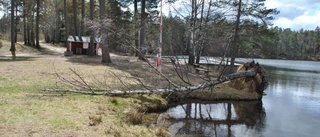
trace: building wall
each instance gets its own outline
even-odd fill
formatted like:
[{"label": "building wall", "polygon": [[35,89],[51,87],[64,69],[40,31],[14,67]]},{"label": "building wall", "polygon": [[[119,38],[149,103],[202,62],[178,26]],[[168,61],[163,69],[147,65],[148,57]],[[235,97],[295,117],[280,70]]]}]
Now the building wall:
[{"label": "building wall", "polygon": [[[84,46],[84,43],[82,42],[71,42],[71,52],[72,50],[73,54],[78,55],[87,55],[88,53],[88,48],[84,48],[83,44]],[[96,43],[94,43],[94,49],[96,49]],[[95,55],[97,55],[97,52],[95,52]]]}]

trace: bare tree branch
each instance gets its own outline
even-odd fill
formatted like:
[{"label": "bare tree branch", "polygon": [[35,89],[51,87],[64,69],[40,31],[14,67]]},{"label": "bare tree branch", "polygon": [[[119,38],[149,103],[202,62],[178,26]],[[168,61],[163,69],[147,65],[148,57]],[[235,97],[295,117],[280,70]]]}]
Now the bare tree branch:
[{"label": "bare tree branch", "polygon": [[43,91],[52,92],[66,92],[83,94],[92,95],[116,95],[135,94],[146,94],[155,93],[159,94],[163,93],[180,92],[192,91],[205,88],[214,86],[221,83],[231,80],[243,77],[248,77],[257,75],[256,74],[256,72],[252,70],[248,70],[248,71],[239,72],[227,75],[228,76],[220,77],[219,79],[215,80],[208,81],[197,85],[189,86],[177,87],[169,89],[163,89],[143,90],[131,90],[127,91],[115,90],[105,91],[107,90],[95,90],[98,92],[92,91],[87,91],[69,90],[65,90],[47,89]]}]

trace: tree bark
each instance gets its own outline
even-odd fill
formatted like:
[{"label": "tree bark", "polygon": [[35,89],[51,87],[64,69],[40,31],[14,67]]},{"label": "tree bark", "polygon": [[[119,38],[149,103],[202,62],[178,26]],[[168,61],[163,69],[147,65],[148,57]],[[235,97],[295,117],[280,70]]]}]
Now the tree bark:
[{"label": "tree bark", "polygon": [[60,28],[61,27],[60,22],[60,16],[58,7],[58,3],[59,2],[55,1],[55,8],[56,6],[55,13],[56,14],[55,17],[56,17],[55,22],[56,20],[55,24],[56,24],[54,36],[54,43],[60,43],[61,40],[60,35],[61,35]]},{"label": "tree bark", "polygon": [[66,51],[64,55],[67,56],[72,56],[72,52],[71,52],[68,40],[67,41],[69,34],[69,29],[68,14],[67,5],[66,0],[64,0],[64,10],[65,26],[65,41]]},{"label": "tree bark", "polygon": [[[94,30],[90,30],[90,42],[89,47],[88,51],[89,49],[88,54],[90,56],[94,56]],[[90,0],[90,20],[93,21],[94,17],[93,13],[94,11],[94,0]]]},{"label": "tree bark", "polygon": [[[204,10],[204,2],[205,4],[204,0],[202,0],[201,3],[201,12],[200,17],[200,21],[199,25],[200,24],[199,28],[200,36],[199,34],[200,42],[200,43],[197,48],[196,63],[197,64],[201,63],[200,62],[200,60],[202,53],[202,51],[204,47],[204,32],[202,32],[203,24],[202,26],[203,22],[203,20],[204,16],[203,18],[204,14],[203,16]],[[207,14],[209,14],[208,12]],[[210,7],[209,8],[210,10]]]},{"label": "tree bark", "polygon": [[75,0],[73,0],[73,6],[74,20],[75,34],[75,36],[78,36],[80,41],[82,41],[82,38],[80,34],[79,29],[77,15],[77,1]]},{"label": "tree bark", "polygon": [[[134,31],[135,35],[134,34],[135,41],[135,45],[136,49],[137,49],[139,49],[139,33],[138,29],[139,30],[138,15],[138,4],[137,6],[138,0],[134,0],[134,19],[135,27]],[[138,50],[136,50],[136,51],[135,55],[138,56],[139,56],[139,52]]]},{"label": "tree bark", "polygon": [[232,48],[230,48],[231,52],[230,54],[231,54],[230,70],[229,71],[230,74],[234,72],[235,71],[234,67],[235,68],[234,64],[235,62],[235,58],[237,55],[239,48],[239,27],[240,23],[241,11],[242,0],[239,0],[237,15],[237,17],[235,25],[234,35],[232,43]]},{"label": "tree bark", "polygon": [[35,47],[38,49],[40,49],[39,36],[39,27],[40,13],[40,0],[37,0],[36,16],[36,43]]},{"label": "tree bark", "polygon": [[11,0],[11,45],[10,50],[12,54],[12,59],[14,60],[16,59],[16,55],[15,51],[16,53],[15,42],[15,28],[16,30],[15,21],[15,15],[14,10],[15,6],[15,2],[14,1],[16,0]]},{"label": "tree bark", "polygon": [[23,33],[24,45],[28,45],[27,38],[27,31],[26,18],[26,14],[25,1],[22,1],[23,7]]},{"label": "tree bark", "polygon": [[81,36],[84,36],[85,34],[84,25],[85,11],[85,0],[82,0],[81,7]]},{"label": "tree bark", "polygon": [[146,15],[145,11],[146,5],[146,0],[141,0],[141,16],[140,27],[140,31],[139,42],[140,40],[139,45],[140,46],[136,49],[140,50],[137,52],[139,52],[138,57],[139,55],[139,59],[143,59],[141,51],[141,47],[142,48],[144,47],[145,31],[145,25]]},{"label": "tree bark", "polygon": [[102,40],[100,44],[101,44],[102,52],[102,63],[112,63],[111,60],[109,51],[108,40],[108,34],[107,32],[105,23],[106,19],[105,1],[106,0],[99,0],[100,2],[100,19],[101,23],[100,21],[101,28],[100,29],[102,38],[101,36],[101,38]]},{"label": "tree bark", "polygon": [[196,49],[195,45],[196,31],[195,24],[196,26],[196,13],[197,9],[196,4],[196,0],[192,0],[191,3],[192,1],[192,10],[190,24],[190,42],[189,57],[188,64],[193,65],[195,61],[195,53]]},{"label": "tree bark", "polygon": [[15,20],[15,27],[16,25],[15,30],[15,40],[14,38],[16,44],[17,42],[17,37],[18,39],[17,33],[18,35],[18,31],[17,27],[19,22],[18,9],[18,4],[14,7],[16,8],[15,12],[16,12],[15,16],[16,14],[15,18],[16,22]]},{"label": "tree bark", "polygon": [[132,90],[128,91],[114,90],[108,91],[102,90],[88,91],[68,90],[63,90],[47,89],[44,91],[53,92],[69,92],[82,94],[95,95],[117,95],[136,94],[149,94],[153,93],[158,94],[176,92],[185,92],[192,91],[205,88],[214,86],[222,83],[227,81],[243,77],[251,77],[256,75],[256,72],[252,70],[247,70],[249,71],[244,71],[231,74],[228,75],[220,78],[216,80],[213,80],[196,85],[195,85],[180,87],[164,89],[144,90]]}]

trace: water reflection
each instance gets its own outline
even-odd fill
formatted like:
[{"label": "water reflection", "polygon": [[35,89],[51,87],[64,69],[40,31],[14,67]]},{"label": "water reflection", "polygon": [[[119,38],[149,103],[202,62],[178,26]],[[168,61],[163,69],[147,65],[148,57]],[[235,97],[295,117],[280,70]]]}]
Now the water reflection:
[{"label": "water reflection", "polygon": [[270,85],[266,91],[269,94],[265,98],[264,102],[268,103],[269,99],[273,99],[269,101],[275,102],[277,98],[278,99],[284,100],[285,102],[292,101],[292,104],[296,104],[297,108],[307,109],[314,113],[320,114],[320,108],[319,110],[320,104],[320,73],[313,72],[307,71],[290,71],[277,68],[266,68],[270,75]]},{"label": "water reflection", "polygon": [[264,66],[268,74],[269,82],[269,86],[266,90],[267,96],[263,97],[262,102],[213,102],[212,104],[198,103],[184,104],[171,109],[164,113],[159,117],[158,124],[168,127],[171,136],[243,136],[247,137],[254,136],[263,136],[267,137],[282,136],[298,137],[307,136],[320,136],[320,129],[319,131],[320,122],[320,62],[302,61],[272,60],[258,60],[259,63]]},{"label": "water reflection", "polygon": [[[270,83],[268,89],[265,91],[268,95],[263,98],[264,106],[266,110],[268,120],[266,121],[266,125],[264,136],[288,136],[292,137],[311,136],[317,136],[320,134],[320,130],[318,128],[320,125],[320,83],[320,73],[313,71],[309,67],[308,71],[296,70],[288,70],[280,68],[271,67],[266,69],[270,75]],[[305,63],[299,65],[304,66]]]},{"label": "water reflection", "polygon": [[256,136],[262,133],[265,126],[265,112],[261,100],[256,102],[213,102],[209,104],[199,103],[189,103],[172,108],[165,113],[161,114],[158,120],[158,124],[167,127],[169,131],[171,136],[186,136],[184,135],[193,136],[229,136],[227,137],[236,136]]}]

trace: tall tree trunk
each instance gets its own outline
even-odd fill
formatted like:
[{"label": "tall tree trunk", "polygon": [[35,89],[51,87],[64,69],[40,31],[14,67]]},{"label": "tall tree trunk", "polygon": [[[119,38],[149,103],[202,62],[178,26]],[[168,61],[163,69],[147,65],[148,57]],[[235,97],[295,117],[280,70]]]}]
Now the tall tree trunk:
[{"label": "tall tree trunk", "polygon": [[66,50],[64,54],[66,56],[71,56],[73,55],[70,49],[70,46],[68,40],[69,33],[69,29],[68,14],[67,5],[66,0],[64,0],[64,10],[65,26],[65,37],[64,41],[65,41]]},{"label": "tall tree trunk", "polygon": [[77,14],[77,1],[75,0],[73,0],[73,6],[74,20],[75,34],[75,36],[79,36],[80,41],[82,41],[81,35],[80,35],[78,23]]},{"label": "tall tree trunk", "polygon": [[30,33],[30,38],[31,46],[35,47],[35,40],[34,25],[34,15],[35,17],[34,13],[36,13],[32,11],[31,18],[31,20],[30,25],[31,23],[30,31],[31,35]]},{"label": "tall tree trunk", "polygon": [[84,24],[85,12],[85,0],[82,0],[81,7],[81,36],[84,36],[85,34]]},{"label": "tall tree trunk", "polygon": [[138,49],[139,51],[139,59],[145,59],[141,56],[143,56],[141,53],[141,48],[145,47],[144,46],[145,32],[145,24],[146,16],[145,12],[146,4],[146,0],[141,0],[141,17],[140,30],[140,34],[139,41],[140,41]]},{"label": "tall tree trunk", "polygon": [[[16,10],[14,11],[16,12],[15,16],[16,14],[15,18],[16,22],[15,20],[15,26],[18,26],[19,21],[17,20],[19,20],[17,14],[18,16],[18,6],[15,6]],[[16,27],[15,28],[15,35],[14,40],[16,44],[17,41],[17,37],[18,31]],[[18,5],[18,4],[17,3],[17,5]]]},{"label": "tall tree trunk", "polygon": [[200,44],[198,45],[197,52],[196,60],[196,64],[199,64],[200,63],[200,59],[202,52],[202,51],[204,47],[204,37],[203,33],[205,32],[202,32],[203,17],[204,7],[204,2],[205,4],[204,0],[201,0],[201,4],[202,4],[201,8],[201,12],[200,23],[199,23],[200,25],[199,30],[200,34],[199,36],[200,40]]},{"label": "tall tree trunk", "polygon": [[108,40],[108,35],[105,23],[106,19],[105,1],[106,0],[100,0],[100,17],[101,25],[100,23],[101,27],[100,30],[102,38],[101,36],[101,38],[102,40],[100,44],[101,44],[102,52],[102,63],[112,63],[111,60],[109,51]]},{"label": "tall tree trunk", "polygon": [[25,1],[23,1],[23,33],[24,45],[28,45],[27,38],[27,31],[26,18],[26,14]]},{"label": "tall tree trunk", "polygon": [[11,45],[10,50],[12,54],[12,58],[13,60],[16,59],[16,55],[15,51],[16,53],[15,42],[15,28],[16,30],[15,21],[15,16],[14,9],[15,5],[14,1],[16,0],[11,0]]},{"label": "tall tree trunk", "polygon": [[56,22],[55,23],[56,25],[55,32],[54,36],[55,34],[54,38],[55,37],[54,41],[56,41],[53,43],[60,43],[61,40],[60,35],[61,37],[60,33],[61,35],[60,29],[61,25],[60,24],[60,15],[58,7],[58,3],[56,0],[55,3],[56,10],[55,13],[56,11],[55,15],[56,13],[55,18],[56,16],[55,20]]},{"label": "tall tree trunk", "polygon": [[[139,49],[139,33],[138,29],[139,30],[138,15],[138,0],[134,0],[134,19],[135,27],[134,32],[135,32],[134,36],[135,40],[135,45],[136,49],[137,49]],[[139,52],[138,50],[136,50],[136,51],[135,55],[138,56],[139,56]]]},{"label": "tall tree trunk", "polygon": [[239,27],[240,23],[241,11],[242,0],[239,0],[237,15],[235,26],[234,35],[232,43],[232,48],[230,48],[231,52],[231,61],[230,68],[229,72],[230,74],[235,71],[235,65],[234,67],[235,60],[235,56],[236,58],[239,48]]},{"label": "tall tree trunk", "polygon": [[[94,30],[90,30],[90,39],[89,50],[88,48],[89,52],[89,56],[94,56],[94,49],[95,51],[94,46]],[[90,0],[90,20],[93,21],[94,17],[93,13],[94,11],[94,0]]]},{"label": "tall tree trunk", "polygon": [[36,16],[36,48],[39,49],[40,49],[39,36],[39,23],[40,15],[39,17],[40,13],[40,0],[37,0]]},{"label": "tall tree trunk", "polygon": [[31,38],[30,25],[30,19],[29,17],[28,22],[26,27],[27,35],[27,45],[30,46],[31,46]]},{"label": "tall tree trunk", "polygon": [[190,37],[190,42],[189,57],[188,64],[193,65],[195,60],[195,38],[196,34],[195,29],[196,31],[195,27],[196,23],[196,0],[192,0],[192,10],[190,24],[190,30],[191,28]]}]

